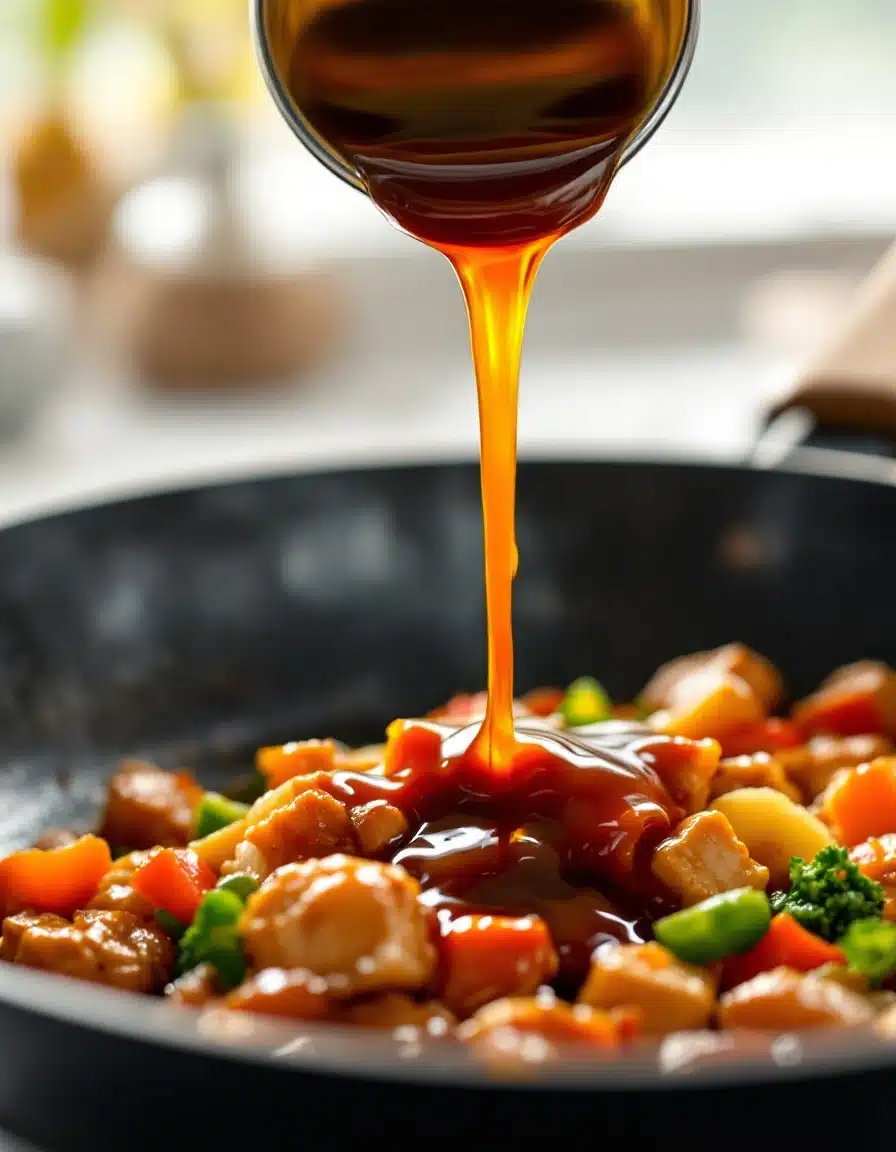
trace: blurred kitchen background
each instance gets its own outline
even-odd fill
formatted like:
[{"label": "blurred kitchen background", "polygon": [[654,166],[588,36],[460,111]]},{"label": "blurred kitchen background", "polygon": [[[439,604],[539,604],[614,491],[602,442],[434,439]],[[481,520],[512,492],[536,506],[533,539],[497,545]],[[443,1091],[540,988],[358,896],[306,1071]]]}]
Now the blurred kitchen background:
[{"label": "blurred kitchen background", "polygon": [[[247,0],[0,0],[0,517],[18,516],[39,507],[214,475],[323,463],[338,457],[387,458],[476,451],[475,401],[460,297],[447,264],[389,227],[362,197],[340,184],[299,149],[262,91],[249,44]],[[522,391],[521,439],[526,452],[596,450],[738,457],[750,446],[763,400],[832,321],[852,285],[896,232],[896,4],[891,0],[706,0],[696,64],[679,105],[648,149],[620,175],[601,216],[557,247],[542,272],[531,315]]]}]

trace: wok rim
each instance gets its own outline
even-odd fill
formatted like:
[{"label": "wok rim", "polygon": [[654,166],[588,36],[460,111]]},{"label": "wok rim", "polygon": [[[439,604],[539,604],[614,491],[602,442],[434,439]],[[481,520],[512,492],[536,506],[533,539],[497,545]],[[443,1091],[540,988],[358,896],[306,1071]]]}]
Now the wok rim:
[{"label": "wok rim", "polygon": [[[353,450],[350,461],[336,453],[312,460],[239,463],[219,471],[190,473],[154,480],[138,479],[117,487],[111,492],[39,498],[27,509],[0,515],[0,533],[89,512],[149,502],[159,498],[176,498],[204,494],[232,487],[281,482],[315,476],[346,478],[368,471],[378,473],[478,469],[478,455],[473,451],[459,451],[456,447],[398,452],[391,445],[385,453],[359,454]],[[603,453],[592,445],[572,443],[528,446],[520,451],[519,468],[524,472],[529,465],[541,466],[614,468],[632,472],[643,469],[665,469],[701,473],[792,475],[869,484],[879,487],[896,487],[896,461],[885,457],[824,447],[797,447],[785,461],[767,465],[751,460],[695,456],[683,450],[653,455],[638,450],[629,454]]]}]

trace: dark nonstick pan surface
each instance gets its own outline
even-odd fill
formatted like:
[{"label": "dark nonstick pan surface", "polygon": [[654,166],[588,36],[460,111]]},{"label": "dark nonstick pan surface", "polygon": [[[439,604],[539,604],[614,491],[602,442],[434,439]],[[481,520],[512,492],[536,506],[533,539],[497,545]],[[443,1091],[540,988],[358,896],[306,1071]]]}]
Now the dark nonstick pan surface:
[{"label": "dark nonstick pan surface", "polygon": [[[456,691],[483,685],[484,652],[479,491],[475,464],[414,466],[281,477],[164,494],[62,515],[0,531],[0,852],[26,844],[46,825],[89,825],[106,779],[122,754],[193,767],[212,786],[245,771],[258,744],[324,734],[358,742],[380,739],[390,718],[424,712]],[[340,1148],[379,1132],[397,1147],[419,1145],[428,1132],[470,1143],[531,1138],[534,1124],[571,1139],[588,1124],[596,1136],[624,1135],[632,1146],[717,1147],[734,1116],[768,1146],[768,1110],[800,1115],[800,1138],[828,1140],[860,1110],[865,1134],[884,1122],[890,1056],[865,1046],[833,1053],[786,1046],[749,1068],[716,1061],[685,1076],[658,1078],[651,1069],[621,1069],[582,1081],[567,1069],[550,1083],[511,1088],[491,1085],[479,1073],[376,1053],[370,1036],[334,1053],[288,1036],[245,1049],[246,1036],[220,1047],[201,1033],[191,1015],[60,980],[6,967],[0,970],[0,1125],[52,1148],[175,1146],[236,1146],[239,1122],[254,1119],[256,1136],[320,1124]],[[895,662],[896,490],[888,484],[804,472],[677,464],[566,461],[523,464],[517,501],[520,572],[516,588],[517,680],[520,691],[594,672],[620,699],[634,695],[657,664],[675,655],[739,638],[784,668],[794,693],[807,691],[835,666],[865,656]]]}]

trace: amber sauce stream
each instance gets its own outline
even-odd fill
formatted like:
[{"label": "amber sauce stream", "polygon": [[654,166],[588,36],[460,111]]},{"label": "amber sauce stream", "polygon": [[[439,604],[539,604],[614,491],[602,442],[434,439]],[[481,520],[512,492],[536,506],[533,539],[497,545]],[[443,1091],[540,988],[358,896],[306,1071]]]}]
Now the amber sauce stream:
[{"label": "amber sauce stream", "polygon": [[[301,117],[326,148],[357,173],[377,205],[398,226],[447,256],[456,271],[466,299],[479,401],[488,639],[488,713],[474,740],[466,739],[444,779],[440,801],[413,810],[436,840],[473,817],[487,842],[518,845],[529,816],[552,825],[546,839],[567,844],[575,813],[581,845],[600,827],[640,827],[639,798],[648,793],[666,828],[675,809],[650,766],[670,750],[644,752],[645,764],[619,767],[614,749],[600,739],[565,742],[545,731],[521,738],[513,719],[512,585],[517,563],[514,525],[518,382],[527,306],[539,265],[554,241],[592,216],[602,203],[627,144],[660,95],[677,59],[686,26],[687,0],[292,0],[266,0],[265,27],[279,79]],[[422,876],[427,858],[406,844],[400,861]],[[551,804],[531,792],[540,773],[551,780]],[[467,892],[470,864],[459,853],[456,870]],[[399,790],[404,808],[416,784],[407,781]],[[468,776],[477,778],[480,790],[472,800]],[[597,852],[588,867],[607,872]],[[365,796],[372,785],[357,784]]]}]

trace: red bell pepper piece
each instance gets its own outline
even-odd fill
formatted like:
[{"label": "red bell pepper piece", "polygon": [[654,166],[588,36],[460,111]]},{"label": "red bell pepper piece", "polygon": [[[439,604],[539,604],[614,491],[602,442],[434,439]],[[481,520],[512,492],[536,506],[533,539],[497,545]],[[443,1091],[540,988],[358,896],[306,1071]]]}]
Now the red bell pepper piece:
[{"label": "red bell pepper piece", "polygon": [[546,717],[558,712],[566,690],[549,687],[543,687],[531,691],[523,696],[521,703],[526,712],[533,716]]},{"label": "red bell pepper piece", "polygon": [[730,988],[747,981],[763,972],[783,966],[802,972],[808,972],[829,963],[846,965],[846,958],[839,948],[808,931],[786,912],[773,916],[768,932],[754,947],[745,953],[728,958],[724,963],[722,982],[723,988]]},{"label": "red bell pepper piece", "polygon": [[96,893],[100,882],[113,863],[107,842],[89,834],[66,846],[50,850],[32,849],[15,853],[0,862],[0,915],[7,916],[26,910],[69,917],[76,911],[85,907]]},{"label": "red bell pepper piece", "polygon": [[776,718],[769,718],[756,724],[737,728],[719,737],[723,756],[727,758],[751,755],[761,752],[773,753],[777,751],[798,747],[805,743],[805,737],[799,726],[791,720]]},{"label": "red bell pepper piece", "polygon": [[189,925],[192,921],[205,893],[215,886],[216,880],[214,872],[190,849],[169,849],[159,850],[134,872],[132,879],[132,887],[150,902],[154,907],[167,913],[182,924]]},{"label": "red bell pepper piece", "polygon": [[829,677],[816,692],[795,706],[793,716],[797,723],[808,732],[830,733],[843,736],[867,734],[883,734],[896,735],[896,673],[884,664],[868,661],[842,668]]}]

